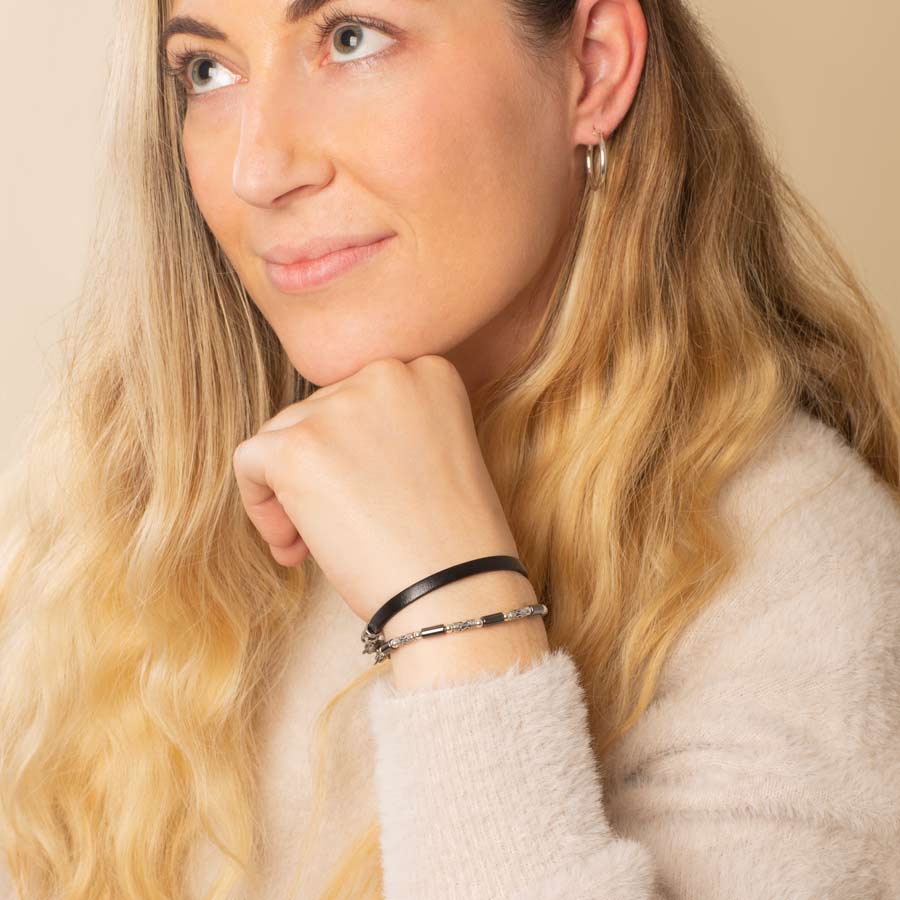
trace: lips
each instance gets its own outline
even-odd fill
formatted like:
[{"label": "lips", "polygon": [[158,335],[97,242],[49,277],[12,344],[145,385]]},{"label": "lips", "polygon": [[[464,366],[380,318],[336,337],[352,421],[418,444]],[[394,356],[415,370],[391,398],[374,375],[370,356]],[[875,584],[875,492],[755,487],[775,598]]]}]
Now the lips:
[{"label": "lips", "polygon": [[380,232],[326,235],[317,237],[301,243],[282,243],[271,247],[260,256],[268,262],[280,265],[289,265],[317,260],[337,251],[371,244],[390,236],[392,233]]},{"label": "lips", "polygon": [[295,294],[323,285],[364,261],[378,254],[394,235],[365,244],[342,248],[311,259],[302,259],[298,262],[279,264],[267,260],[265,267],[267,277],[272,285],[281,292]]}]

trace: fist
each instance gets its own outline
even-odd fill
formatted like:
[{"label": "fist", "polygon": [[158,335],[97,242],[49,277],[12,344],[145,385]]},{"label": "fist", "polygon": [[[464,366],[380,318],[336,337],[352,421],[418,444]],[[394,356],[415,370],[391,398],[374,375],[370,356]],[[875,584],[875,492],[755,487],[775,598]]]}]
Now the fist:
[{"label": "fist", "polygon": [[317,390],[313,395],[280,411],[234,450],[233,465],[242,502],[250,519],[268,545],[277,564],[298,566],[309,554],[345,601],[365,623],[393,595],[415,582],[449,566],[478,557],[496,554],[518,555],[516,545],[478,444],[466,388],[456,368],[442,356],[428,355],[406,363],[392,358],[371,362],[350,377]]}]

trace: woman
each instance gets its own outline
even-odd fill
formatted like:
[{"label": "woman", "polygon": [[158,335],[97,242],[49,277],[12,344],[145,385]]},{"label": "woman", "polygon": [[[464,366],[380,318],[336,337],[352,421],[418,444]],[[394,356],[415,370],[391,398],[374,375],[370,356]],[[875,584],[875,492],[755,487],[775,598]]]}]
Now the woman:
[{"label": "woman", "polygon": [[[900,383],[894,348],[874,307],[810,210],[766,153],[764,139],[698,22],[678,0],[371,0],[343,3],[180,0],[173,4],[122,3],[105,136],[109,173],[80,310],[67,335],[67,365],[19,464],[5,475],[2,571],[2,798],[7,894],[33,898],[277,897],[416,898],[878,898],[899,895]],[[490,555],[520,563],[445,579],[376,626],[387,601],[443,570]],[[424,637],[421,628],[516,610],[509,620]]]}]

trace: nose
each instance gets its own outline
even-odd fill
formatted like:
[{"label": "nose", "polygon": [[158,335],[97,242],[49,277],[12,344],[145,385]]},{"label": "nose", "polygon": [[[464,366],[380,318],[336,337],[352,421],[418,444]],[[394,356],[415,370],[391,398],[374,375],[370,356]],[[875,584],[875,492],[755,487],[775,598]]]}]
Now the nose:
[{"label": "nose", "polygon": [[233,189],[236,195],[252,206],[267,208],[272,207],[288,194],[300,190],[314,190],[328,182],[333,173],[327,158],[320,151],[315,134],[317,117],[312,98],[298,79],[296,68],[291,72],[287,66],[273,66],[260,74],[245,86],[241,99],[240,135],[233,166]]}]

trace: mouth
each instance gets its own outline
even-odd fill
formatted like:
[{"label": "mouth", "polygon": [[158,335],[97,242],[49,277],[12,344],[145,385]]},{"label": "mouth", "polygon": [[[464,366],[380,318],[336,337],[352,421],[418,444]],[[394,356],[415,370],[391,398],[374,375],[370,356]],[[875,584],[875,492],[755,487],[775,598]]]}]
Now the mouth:
[{"label": "mouth", "polygon": [[289,264],[279,264],[265,260],[265,271],[270,283],[278,290],[284,293],[296,294],[315,289],[329,283],[363,262],[376,256],[397,235],[392,235],[365,245],[349,247],[326,254],[318,258]]}]

